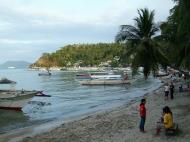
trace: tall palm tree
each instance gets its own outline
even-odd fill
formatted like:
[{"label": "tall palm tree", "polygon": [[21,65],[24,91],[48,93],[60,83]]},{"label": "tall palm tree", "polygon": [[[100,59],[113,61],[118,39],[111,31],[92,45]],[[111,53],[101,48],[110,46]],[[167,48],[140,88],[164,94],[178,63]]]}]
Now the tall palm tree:
[{"label": "tall palm tree", "polygon": [[127,52],[125,56],[132,58],[132,67],[133,73],[137,73],[138,67],[143,67],[143,71],[145,79],[147,79],[151,72],[152,72],[155,76],[159,68],[159,65],[167,65],[168,62],[167,59],[162,52],[159,45],[153,38],[158,30],[158,28],[154,22],[154,11],[150,11],[146,8],[138,10],[138,14],[139,16],[134,19],[135,24],[134,26],[128,25],[122,25],[120,26],[120,30],[116,36],[115,40],[117,41],[115,42],[126,42],[127,44]]}]

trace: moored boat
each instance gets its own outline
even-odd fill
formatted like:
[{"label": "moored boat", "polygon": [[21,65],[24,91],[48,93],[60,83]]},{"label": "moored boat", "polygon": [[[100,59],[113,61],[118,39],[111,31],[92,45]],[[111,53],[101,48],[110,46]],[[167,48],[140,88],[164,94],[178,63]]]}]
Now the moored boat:
[{"label": "moored boat", "polygon": [[90,79],[91,78],[90,74],[86,73],[81,73],[83,74],[78,74],[76,75],[76,79],[80,79],[78,80],[83,79]]},{"label": "moored boat", "polygon": [[121,80],[122,78],[122,76],[120,75],[111,74],[105,75],[100,75],[92,74],[91,77],[91,79],[98,79],[103,80],[101,79],[108,80]]},{"label": "moored boat", "polygon": [[37,75],[42,76],[51,76],[51,73],[49,72],[43,72],[45,73],[40,73]]},{"label": "moored boat", "polygon": [[123,79],[122,78],[122,75],[118,74],[114,74],[114,73],[110,71],[108,72],[96,72],[86,73],[78,74],[76,75],[76,79],[80,79],[78,80],[83,79],[111,79],[116,80],[114,79],[119,80]]},{"label": "moored boat", "polygon": [[85,79],[78,80],[81,85],[115,85],[130,84],[132,80],[129,80],[127,74],[123,76],[120,74],[115,74],[112,72],[96,72],[94,73],[89,73],[88,76],[89,74],[89,78]]},{"label": "moored boat", "polygon": [[0,90],[0,109],[18,110],[21,110],[23,106],[24,106],[30,101],[32,97],[36,95],[39,92],[37,91],[28,91],[18,90],[14,91],[6,90]]},{"label": "moored boat", "polygon": [[131,84],[132,80],[127,80],[119,79],[121,80],[117,79],[94,79],[90,80],[83,80],[79,81],[81,85],[121,85],[124,84],[122,85],[127,84]]}]

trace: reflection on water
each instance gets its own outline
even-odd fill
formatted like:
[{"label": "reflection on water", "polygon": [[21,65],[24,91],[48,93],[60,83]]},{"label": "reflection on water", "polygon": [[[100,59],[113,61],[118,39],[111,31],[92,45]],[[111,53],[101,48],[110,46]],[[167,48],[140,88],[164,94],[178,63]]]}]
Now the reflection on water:
[{"label": "reflection on water", "polygon": [[[60,71],[52,72],[52,76],[38,76],[38,71],[30,71],[24,70],[17,69],[13,70],[0,70],[0,75],[9,79],[16,81],[17,83],[15,87],[16,89],[35,90],[43,90],[44,93],[53,97],[34,97],[29,104],[24,107],[22,115],[17,119],[24,125],[29,122],[34,123],[44,121],[48,121],[60,119],[69,119],[69,117],[76,117],[84,114],[102,110],[119,106],[131,100],[136,97],[141,96],[150,91],[160,86],[161,82],[152,78],[145,81],[142,76],[135,82],[131,85],[111,86],[81,86],[75,78],[76,73],[72,72],[66,72]],[[12,114],[4,110],[1,114],[9,114],[10,116],[8,122],[3,121],[1,116],[0,119],[0,128],[8,124],[18,124],[18,122],[12,123],[16,116],[15,117],[14,111]],[[2,85],[0,89],[2,89]]]},{"label": "reflection on water", "polygon": [[0,132],[2,131],[6,131],[7,129],[11,129],[16,128],[21,126],[22,124],[23,123],[28,121],[28,117],[23,114],[23,113],[18,111],[4,110],[0,110]]}]

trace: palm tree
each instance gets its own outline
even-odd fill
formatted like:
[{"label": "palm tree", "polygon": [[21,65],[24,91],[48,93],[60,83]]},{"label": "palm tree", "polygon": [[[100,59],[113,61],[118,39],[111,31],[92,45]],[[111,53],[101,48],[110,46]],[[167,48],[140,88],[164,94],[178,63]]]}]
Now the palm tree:
[{"label": "palm tree", "polygon": [[145,79],[147,79],[151,72],[152,72],[155,77],[160,65],[166,66],[168,62],[167,59],[162,52],[159,45],[153,38],[158,30],[158,28],[154,22],[154,11],[150,12],[147,8],[143,9],[142,9],[138,10],[138,13],[139,17],[134,18],[135,24],[135,26],[127,25],[122,25],[120,26],[120,30],[116,36],[115,40],[117,41],[115,42],[125,42],[127,45],[127,52],[125,56],[129,57],[127,58],[132,58],[132,66],[133,74],[137,72],[139,66],[143,67],[143,71]]}]

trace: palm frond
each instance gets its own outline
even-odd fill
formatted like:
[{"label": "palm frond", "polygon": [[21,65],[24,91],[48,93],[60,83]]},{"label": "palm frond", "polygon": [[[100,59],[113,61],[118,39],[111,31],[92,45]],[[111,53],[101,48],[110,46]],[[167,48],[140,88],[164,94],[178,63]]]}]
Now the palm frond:
[{"label": "palm frond", "polygon": [[120,30],[116,36],[115,39],[116,42],[124,41],[133,40],[139,39],[138,35],[136,34],[138,31],[136,28],[130,25],[121,25],[120,28]]},{"label": "palm frond", "polygon": [[155,75],[158,69],[160,64],[162,65],[166,65],[167,63],[167,59],[161,51],[155,40],[152,39],[155,34],[159,30],[157,25],[154,22],[154,11],[148,12],[150,11],[146,8],[138,10],[138,15],[139,16],[134,19],[135,23],[135,26],[127,25],[122,25],[120,26],[120,30],[117,35],[116,37],[116,41],[127,41],[127,51],[125,54],[129,59],[132,55],[132,68],[133,74],[137,72],[138,71],[138,67],[143,67],[143,72],[146,80],[148,76],[149,76],[151,72]]}]

